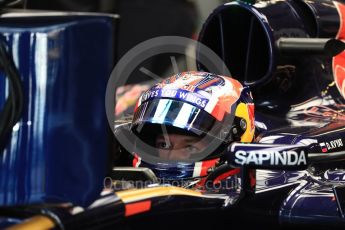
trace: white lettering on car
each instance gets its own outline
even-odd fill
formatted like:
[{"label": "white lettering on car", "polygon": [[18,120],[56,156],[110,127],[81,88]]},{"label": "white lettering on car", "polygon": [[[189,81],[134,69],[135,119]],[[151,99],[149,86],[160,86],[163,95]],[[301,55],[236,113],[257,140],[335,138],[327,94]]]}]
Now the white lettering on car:
[{"label": "white lettering on car", "polygon": [[291,166],[298,165],[305,165],[307,164],[305,152],[303,151],[302,151],[298,153],[295,151],[281,151],[283,152],[275,151],[251,151],[247,152],[242,150],[238,150],[240,151],[235,152],[235,163],[241,165],[248,165],[252,164],[259,165],[263,165],[267,164],[274,165],[287,165]]},{"label": "white lettering on car", "polygon": [[[334,141],[324,142],[320,143],[321,148],[325,146],[326,146],[327,150],[330,150],[338,148],[343,147],[343,144],[342,139],[338,138],[340,139],[332,140]],[[325,152],[324,148],[323,151],[324,152]]]}]

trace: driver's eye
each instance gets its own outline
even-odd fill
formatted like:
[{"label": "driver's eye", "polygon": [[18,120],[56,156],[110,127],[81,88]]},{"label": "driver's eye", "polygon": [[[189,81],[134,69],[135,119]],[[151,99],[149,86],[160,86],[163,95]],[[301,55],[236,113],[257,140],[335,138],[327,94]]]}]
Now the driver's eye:
[{"label": "driver's eye", "polygon": [[169,145],[164,141],[157,141],[156,144],[156,148],[163,149],[169,149]]}]

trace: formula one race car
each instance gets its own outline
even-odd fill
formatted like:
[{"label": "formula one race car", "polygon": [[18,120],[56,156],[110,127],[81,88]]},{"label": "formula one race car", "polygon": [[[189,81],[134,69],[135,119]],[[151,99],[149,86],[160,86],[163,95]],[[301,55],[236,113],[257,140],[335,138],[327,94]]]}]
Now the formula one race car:
[{"label": "formula one race car", "polygon": [[[16,229],[60,229],[107,229],[111,227],[123,229],[154,228],[179,228],[252,227],[258,228],[283,227],[343,228],[345,224],[345,91],[345,46],[342,41],[345,37],[345,5],[340,1],[321,0],[315,1],[291,0],[257,2],[253,5],[245,2],[231,2],[216,8],[206,21],[199,36],[199,41],[221,57],[232,76],[252,92],[255,105],[255,122],[250,123],[247,116],[245,126],[240,119],[237,124],[246,131],[250,126],[255,127],[255,136],[253,142],[240,138],[225,147],[221,165],[212,158],[205,158],[201,163],[195,161],[181,164],[153,167],[151,162],[144,162],[144,156],[133,156],[120,140],[116,147],[117,153],[132,158],[134,167],[115,166],[108,177],[104,179],[106,165],[86,148],[95,148],[99,132],[88,138],[90,144],[76,138],[83,133],[84,125],[70,117],[70,126],[75,121],[75,131],[66,132],[62,125],[50,123],[50,117],[41,112],[42,124],[34,128],[39,130],[38,140],[45,135],[53,135],[46,139],[63,152],[58,152],[47,146],[34,143],[32,148],[17,147],[13,140],[30,139],[30,132],[23,128],[25,132],[12,134],[11,144],[1,155],[0,226]],[[122,138],[133,139],[133,122],[122,121],[116,123],[114,131],[118,141]],[[193,90],[201,86],[208,87],[219,82],[217,76],[222,72],[202,75],[209,80],[195,83]],[[43,85],[47,82],[41,82],[38,86],[37,100],[43,103],[53,99],[49,96],[42,102]],[[64,110],[60,104],[51,102],[54,116],[63,115]],[[133,121],[145,116],[146,111],[137,104],[135,109],[140,115],[134,115]],[[212,72],[202,63],[198,63],[198,73]],[[89,116],[89,112],[96,108],[96,103],[90,101],[94,106],[87,107],[81,116]],[[45,176],[45,185],[35,180],[38,172]],[[31,152],[28,158],[22,159],[14,153]],[[37,146],[46,151],[46,155],[36,154]],[[97,118],[89,125],[99,130]],[[149,90],[145,100],[156,96]],[[94,15],[90,18],[85,16],[79,20],[96,20]],[[17,175],[21,165],[27,172]],[[70,29],[69,33],[80,32],[80,28]],[[177,171],[181,173],[174,177],[166,176]],[[66,141],[74,146],[58,146]],[[186,73],[180,73],[173,78],[185,77]],[[49,130],[42,132],[44,125],[49,124]],[[32,110],[24,109],[24,114],[30,114]],[[7,153],[13,154],[14,158],[9,160]],[[198,48],[196,57],[203,55]],[[246,110],[247,114],[251,114],[250,105]],[[47,37],[37,35],[37,39],[42,39]],[[88,94],[92,91],[86,89],[84,93]],[[64,101],[69,109],[72,105]],[[37,168],[28,170],[33,164]],[[232,130],[234,135],[240,130]],[[103,31],[110,32],[107,26]],[[54,71],[54,64],[49,71]]]}]

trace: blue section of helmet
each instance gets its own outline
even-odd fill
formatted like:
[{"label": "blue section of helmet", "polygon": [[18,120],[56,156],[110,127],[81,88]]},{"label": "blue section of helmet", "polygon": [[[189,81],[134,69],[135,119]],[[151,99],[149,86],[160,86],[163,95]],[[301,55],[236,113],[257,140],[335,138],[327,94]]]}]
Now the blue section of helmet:
[{"label": "blue section of helmet", "polygon": [[241,100],[247,103],[253,103],[253,98],[251,92],[251,90],[249,86],[245,86],[247,87],[244,87],[242,91],[240,96],[240,100]]},{"label": "blue section of helmet", "polygon": [[188,179],[193,177],[194,167],[195,167],[195,163],[179,163],[171,164],[173,163],[168,164],[164,163],[158,163],[154,165],[146,162],[142,162],[140,166],[141,167],[145,167],[149,168],[154,172],[156,176],[162,180],[175,180]]},{"label": "blue section of helmet", "polygon": [[[218,86],[222,85],[222,87],[225,83],[224,79],[221,77],[217,75],[215,75],[211,73],[206,73],[206,74],[205,78],[201,80],[201,81],[194,85],[198,90],[198,88],[203,89],[212,86]],[[216,79],[218,80],[214,82],[210,84],[208,83],[213,80],[214,80]],[[204,83],[205,85],[203,88]]]}]

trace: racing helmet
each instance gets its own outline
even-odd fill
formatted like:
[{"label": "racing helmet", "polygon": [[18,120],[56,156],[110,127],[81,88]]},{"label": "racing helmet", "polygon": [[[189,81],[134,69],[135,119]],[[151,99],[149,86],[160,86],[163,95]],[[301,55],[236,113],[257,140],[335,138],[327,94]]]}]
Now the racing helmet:
[{"label": "racing helmet", "polygon": [[[148,167],[161,179],[172,180],[198,178],[204,177],[218,165],[223,162],[222,157],[228,145],[234,141],[245,142],[251,142],[254,137],[254,105],[249,87],[243,87],[240,82],[232,78],[205,72],[183,72],[172,76],[156,84],[142,94],[135,106],[131,129],[137,138],[135,145],[133,167]],[[181,137],[194,137],[203,147],[184,158],[172,159],[162,159],[159,148],[155,143],[158,135],[163,136],[163,134]],[[179,153],[186,155],[185,148],[175,150]]]}]

